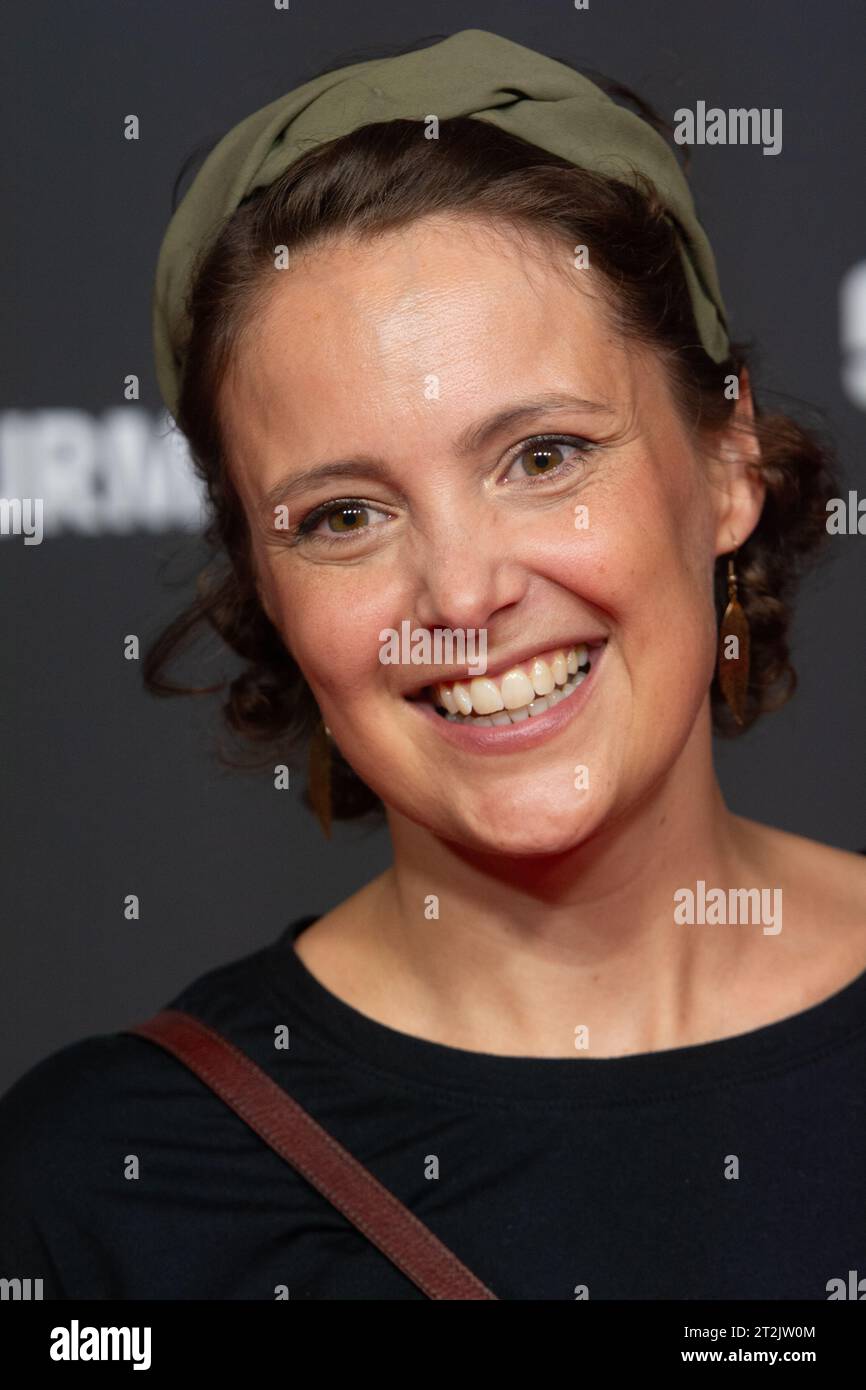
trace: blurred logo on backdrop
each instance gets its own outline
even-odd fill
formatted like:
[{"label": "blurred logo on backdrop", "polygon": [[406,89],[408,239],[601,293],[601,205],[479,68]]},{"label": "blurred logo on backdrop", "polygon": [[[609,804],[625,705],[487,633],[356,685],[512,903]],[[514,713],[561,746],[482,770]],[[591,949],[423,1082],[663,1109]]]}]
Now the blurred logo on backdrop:
[{"label": "blurred logo on backdrop", "polygon": [[0,412],[0,540],[22,536],[32,544],[46,537],[64,533],[95,537],[135,532],[200,531],[205,523],[204,488],[193,469],[185,439],[165,412],[159,415],[135,406],[109,409],[97,416],[83,410],[58,408]]},{"label": "blurred logo on backdrop", "polygon": [[840,287],[840,329],[842,356],[842,382],[845,393],[850,401],[861,409],[866,410],[866,260],[855,264],[842,279]]}]

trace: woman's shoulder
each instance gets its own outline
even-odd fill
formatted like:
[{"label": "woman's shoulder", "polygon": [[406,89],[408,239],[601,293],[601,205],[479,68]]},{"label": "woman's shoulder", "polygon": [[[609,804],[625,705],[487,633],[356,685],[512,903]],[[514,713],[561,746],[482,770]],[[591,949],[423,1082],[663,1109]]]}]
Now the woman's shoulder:
[{"label": "woman's shoulder", "polygon": [[787,887],[790,898],[821,908],[835,920],[846,921],[866,927],[866,829],[863,833],[864,847],[853,852],[757,821],[734,817],[747,848],[750,863],[769,877],[776,876],[783,891]]},{"label": "woman's shoulder", "polygon": [[[166,1050],[128,1030],[148,1013],[114,1031],[95,1033],[65,1044],[35,1063],[0,1097],[0,1189],[14,1167],[24,1180],[37,1156],[42,1180],[50,1169],[67,1173],[91,1162],[95,1144],[142,1132],[152,1120],[164,1128],[174,1107],[180,1117],[194,1095],[202,1093],[202,1082]],[[263,1021],[266,1010],[260,983],[268,971],[269,953],[280,944],[276,943],[204,971],[168,998],[161,1007],[187,1010],[217,1030],[235,1032]]]},{"label": "woman's shoulder", "polygon": [[802,974],[804,991],[820,1000],[866,971],[866,851],[850,851],[752,820],[736,817],[751,880],[742,886],[778,890],[783,928],[777,938],[767,938],[787,951]]},{"label": "woman's shoulder", "polygon": [[107,1176],[121,1170],[142,1129],[128,1122],[137,1098],[154,1098],[164,1090],[169,1057],[163,1061],[139,1039],[120,1033],[88,1036],[59,1048],[31,1066],[0,1098],[0,1241],[4,1270],[9,1277],[41,1279],[45,1298],[64,1297],[60,1271],[66,1250],[97,1245]]},{"label": "woman's shoulder", "polygon": [[160,1057],[156,1049],[131,1035],[121,1032],[91,1035],[62,1046],[32,1065],[0,1098],[0,1192],[44,1191],[56,1179],[74,1186],[78,1177],[86,1177],[96,1144],[107,1129],[122,1134],[123,1116],[135,1099],[162,1093],[170,1072],[168,1056]]}]

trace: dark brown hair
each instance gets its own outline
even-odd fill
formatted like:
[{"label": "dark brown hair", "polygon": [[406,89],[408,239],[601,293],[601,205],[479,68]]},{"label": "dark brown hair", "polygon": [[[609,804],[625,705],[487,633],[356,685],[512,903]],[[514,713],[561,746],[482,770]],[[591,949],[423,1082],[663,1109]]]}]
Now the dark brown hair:
[{"label": "dark brown hair", "polygon": [[[749,366],[750,344],[732,343],[729,359],[716,365],[700,345],[674,229],[653,188],[599,177],[479,120],[463,117],[440,121],[438,140],[425,139],[423,121],[398,120],[369,125],[304,153],[276,182],[246,199],[198,261],[188,305],[192,327],[176,419],[209,497],[211,516],[205,535],[213,557],[199,575],[195,600],[156,640],[144,658],[144,683],[154,694],[199,694],[224,689],[223,716],[247,756],[223,761],[262,765],[293,750],[309,736],[319,715],[311,690],[259,602],[246,517],[230,477],[219,405],[222,384],[263,297],[270,292],[276,245],[297,251],[331,235],[373,236],[432,213],[473,214],[519,231],[555,238],[569,246],[587,244],[600,292],[618,330],[661,354],[678,408],[691,428],[712,431],[727,424],[736,404],[725,391],[726,379]],[[797,684],[788,647],[790,602],[799,576],[826,535],[826,502],[841,489],[830,444],[786,414],[763,412],[755,398],[755,425],[767,495],[759,522],[736,556],[739,592],[751,628],[751,666],[743,730],[790,698]],[[240,672],[216,686],[178,684],[167,679],[167,668],[198,632],[211,628],[242,661]],[[381,803],[337,753],[333,770],[333,815],[344,820],[381,808]],[[728,737],[740,733],[714,678],[711,691],[714,732]],[[612,96],[629,100],[655,128],[669,134],[669,127],[628,89],[595,76]],[[726,556],[716,564],[716,603],[719,620],[726,602]]]}]

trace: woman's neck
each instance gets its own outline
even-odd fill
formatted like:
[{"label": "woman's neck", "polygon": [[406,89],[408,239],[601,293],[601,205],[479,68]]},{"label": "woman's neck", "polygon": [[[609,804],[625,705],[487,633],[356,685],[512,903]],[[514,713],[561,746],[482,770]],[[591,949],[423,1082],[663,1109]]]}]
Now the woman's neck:
[{"label": "woman's neck", "polygon": [[573,1056],[576,1029],[588,1029],[587,1055],[609,1056],[668,1048],[742,1031],[720,1008],[720,982],[728,999],[752,997],[745,986],[758,960],[770,964],[769,937],[760,922],[718,925],[677,920],[687,913],[691,892],[699,916],[702,891],[774,887],[756,879],[741,821],[726,808],[710,759],[684,758],[652,794],[564,854],[516,859],[476,852],[443,840],[399,814],[388,813],[395,853],[393,866],[365,889],[363,960],[375,962],[378,1018],[386,1010],[391,1026],[457,1047],[508,1055]]}]

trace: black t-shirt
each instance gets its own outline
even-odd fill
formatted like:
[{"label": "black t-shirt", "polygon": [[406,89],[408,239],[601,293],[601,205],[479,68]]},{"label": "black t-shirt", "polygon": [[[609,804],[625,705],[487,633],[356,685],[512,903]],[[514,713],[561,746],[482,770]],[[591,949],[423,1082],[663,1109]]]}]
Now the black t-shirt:
[{"label": "black t-shirt", "polygon": [[[197,1015],[243,1049],[431,1228],[503,1300],[574,1300],[584,1286],[590,1299],[826,1299],[828,1281],[866,1275],[866,971],[826,1001],[784,1020],[720,1041],[619,1058],[506,1058],[436,1045],[379,1024],[338,999],[309,973],[292,946],[311,916],[294,922],[273,945],[204,975],[170,1003]],[[425,1295],[180,1062],[146,1039],[117,1032],[72,1043],[35,1066],[0,1100],[0,1277],[42,1278],[45,1298],[273,1299],[284,1285],[291,1299],[414,1299]],[[288,1025],[289,1048],[277,1049],[274,1036]]]}]

